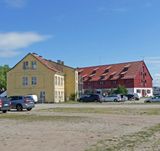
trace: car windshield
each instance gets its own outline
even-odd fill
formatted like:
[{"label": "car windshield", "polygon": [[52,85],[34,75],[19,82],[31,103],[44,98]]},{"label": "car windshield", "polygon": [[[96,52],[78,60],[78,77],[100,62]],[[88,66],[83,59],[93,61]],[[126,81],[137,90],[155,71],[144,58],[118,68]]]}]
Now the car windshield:
[{"label": "car windshield", "polygon": [[117,97],[114,95],[109,95],[111,96],[107,96],[110,97]]}]

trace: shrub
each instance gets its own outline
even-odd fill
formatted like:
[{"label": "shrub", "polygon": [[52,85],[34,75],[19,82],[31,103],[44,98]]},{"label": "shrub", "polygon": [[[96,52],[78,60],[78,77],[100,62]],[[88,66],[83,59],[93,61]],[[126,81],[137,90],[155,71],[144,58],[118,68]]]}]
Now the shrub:
[{"label": "shrub", "polygon": [[128,91],[125,86],[123,86],[119,85],[116,90],[114,90],[115,95],[116,94],[120,94],[125,95],[129,92]]}]

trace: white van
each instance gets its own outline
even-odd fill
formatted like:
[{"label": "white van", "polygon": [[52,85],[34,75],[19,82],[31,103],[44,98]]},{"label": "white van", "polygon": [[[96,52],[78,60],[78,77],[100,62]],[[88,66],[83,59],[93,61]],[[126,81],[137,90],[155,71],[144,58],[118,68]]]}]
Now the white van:
[{"label": "white van", "polygon": [[38,102],[38,98],[37,95],[26,95],[29,96],[33,99],[35,104]]}]

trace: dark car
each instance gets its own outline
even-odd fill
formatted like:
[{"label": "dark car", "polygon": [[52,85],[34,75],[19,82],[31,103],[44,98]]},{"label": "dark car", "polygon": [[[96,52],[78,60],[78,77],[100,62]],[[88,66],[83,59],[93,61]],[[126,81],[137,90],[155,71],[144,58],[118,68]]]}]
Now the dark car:
[{"label": "dark car", "polygon": [[34,100],[29,96],[10,96],[9,99],[11,103],[11,104],[10,108],[13,109],[17,109],[17,111],[22,111],[23,109],[27,109],[28,111],[33,110],[31,109],[35,107]]},{"label": "dark car", "polygon": [[85,95],[79,98],[79,101],[82,102],[101,102],[101,98],[100,95],[96,94],[88,94],[90,95]]},{"label": "dark car", "polygon": [[125,96],[129,99],[128,100],[132,101],[130,100],[139,100],[139,96],[136,94],[128,94]]},{"label": "dark car", "polygon": [[5,113],[9,110],[10,110],[10,101],[5,97],[0,97],[0,112],[1,110],[4,114]]}]

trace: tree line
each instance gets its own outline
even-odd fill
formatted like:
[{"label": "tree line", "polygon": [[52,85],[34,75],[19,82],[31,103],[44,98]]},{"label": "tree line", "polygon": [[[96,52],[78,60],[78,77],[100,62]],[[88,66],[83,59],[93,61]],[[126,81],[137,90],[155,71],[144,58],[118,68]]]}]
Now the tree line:
[{"label": "tree line", "polygon": [[0,92],[2,92],[6,90],[7,88],[7,73],[10,69],[11,68],[7,65],[3,65],[5,66],[0,66]]}]

